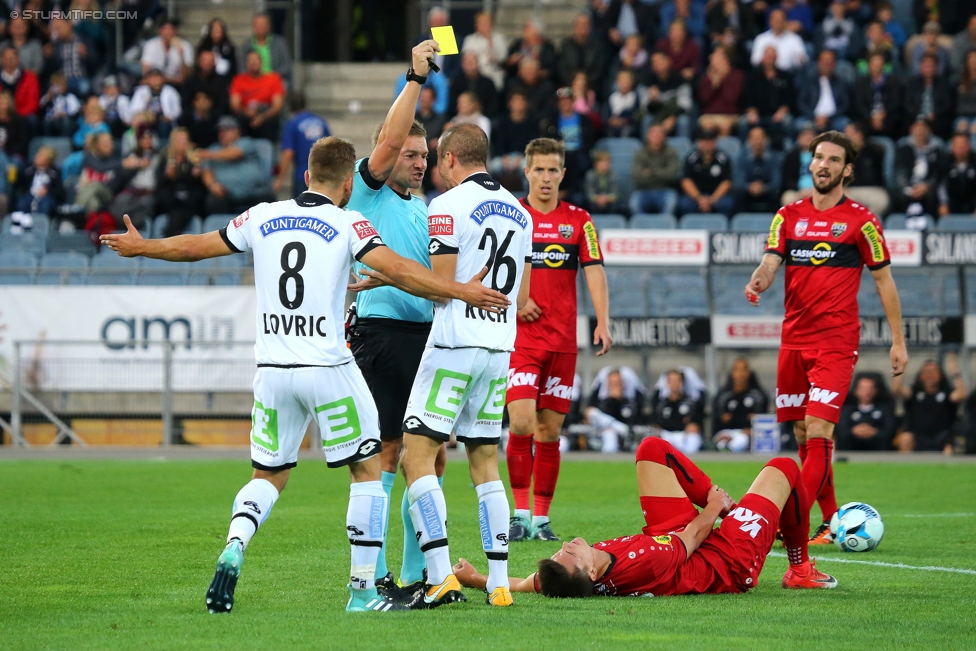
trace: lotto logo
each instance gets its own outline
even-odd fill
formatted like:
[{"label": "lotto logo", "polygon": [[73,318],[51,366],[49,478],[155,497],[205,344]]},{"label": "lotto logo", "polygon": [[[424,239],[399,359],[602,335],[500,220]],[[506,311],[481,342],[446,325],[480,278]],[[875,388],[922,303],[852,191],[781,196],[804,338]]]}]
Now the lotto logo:
[{"label": "lotto logo", "polygon": [[508,386],[510,387],[530,386],[535,387],[538,380],[538,375],[533,373],[523,372],[510,372],[508,382]]},{"label": "lotto logo", "polygon": [[370,222],[366,220],[362,220],[353,223],[353,227],[357,235],[360,240],[366,239],[377,235],[376,231]]},{"label": "lotto logo", "polygon": [[737,521],[743,523],[739,530],[748,533],[753,539],[761,531],[762,523],[769,523],[766,519],[760,515],[754,513],[750,510],[740,506],[731,512],[728,517],[734,518]]},{"label": "lotto logo", "polygon": [[802,406],[807,394],[778,394],[776,397],[776,407],[780,409],[784,408],[797,407]]},{"label": "lotto logo", "polygon": [[454,221],[452,215],[431,215],[428,222],[429,232],[429,236],[433,237],[440,235],[453,235],[454,231]]}]

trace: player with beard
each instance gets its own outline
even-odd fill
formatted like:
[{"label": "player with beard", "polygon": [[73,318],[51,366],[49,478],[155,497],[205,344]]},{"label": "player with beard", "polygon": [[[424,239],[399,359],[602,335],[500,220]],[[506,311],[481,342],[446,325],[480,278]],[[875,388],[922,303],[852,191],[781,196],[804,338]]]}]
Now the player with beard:
[{"label": "player with beard", "polygon": [[745,289],[747,300],[758,306],[760,295],[772,285],[777,270],[785,261],[785,308],[777,375],[776,400],[778,422],[793,422],[802,465],[802,476],[810,502],[818,500],[824,520],[811,539],[811,544],[826,544],[832,541],[828,522],[837,510],[832,469],[833,431],[849,388],[858,355],[860,328],[857,298],[863,265],[870,269],[892,333],[891,376],[902,375],[908,362],[903,332],[900,301],[890,269],[890,257],[879,220],[868,209],[844,196],[844,188],[852,181],[857,149],[849,137],[834,130],[815,137],[809,149],[813,156],[809,168],[814,180],[814,195],[780,208],[772,221],[765,255]]}]

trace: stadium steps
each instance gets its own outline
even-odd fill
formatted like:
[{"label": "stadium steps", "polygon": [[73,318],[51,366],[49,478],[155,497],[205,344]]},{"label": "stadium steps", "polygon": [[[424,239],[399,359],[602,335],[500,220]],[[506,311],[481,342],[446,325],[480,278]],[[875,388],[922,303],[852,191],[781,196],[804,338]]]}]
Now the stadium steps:
[{"label": "stadium steps", "polygon": [[[526,21],[535,18],[540,20],[545,34],[557,47],[564,37],[569,36],[572,32],[572,22],[576,15],[587,10],[587,2],[583,0],[544,0],[540,3],[530,3],[523,0],[498,0],[495,21],[496,28],[511,39],[519,37]],[[532,4],[536,4],[541,10],[538,15]]]},{"label": "stadium steps", "polygon": [[223,0],[219,2],[212,0],[178,0],[174,3],[176,15],[180,22],[180,35],[195,47],[201,37],[201,32],[212,19],[221,18],[227,26],[228,33],[233,43],[239,47],[251,34],[251,20],[258,6],[254,0]]}]

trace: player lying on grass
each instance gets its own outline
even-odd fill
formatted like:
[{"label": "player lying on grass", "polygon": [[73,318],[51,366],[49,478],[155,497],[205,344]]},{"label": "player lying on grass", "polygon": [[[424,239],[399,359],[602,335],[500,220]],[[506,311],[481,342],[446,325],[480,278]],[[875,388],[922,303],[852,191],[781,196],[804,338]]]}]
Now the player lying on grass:
[{"label": "player lying on grass", "polygon": [[[661,438],[647,438],[637,450],[637,474],[641,505],[646,523],[642,533],[588,545],[581,537],[565,543],[551,558],[539,560],[537,572],[524,579],[510,578],[511,590],[521,592],[537,592],[549,597],[623,596],[742,593],[755,586],[778,529],[782,532],[790,564],[782,582],[785,588],[835,588],[836,579],[817,570],[808,557],[809,505],[797,464],[789,458],[770,459],[738,505],[682,453]],[[485,577],[465,560],[460,558],[453,571],[460,582],[469,588],[485,588]],[[712,529],[719,516],[724,518],[719,529]]]}]

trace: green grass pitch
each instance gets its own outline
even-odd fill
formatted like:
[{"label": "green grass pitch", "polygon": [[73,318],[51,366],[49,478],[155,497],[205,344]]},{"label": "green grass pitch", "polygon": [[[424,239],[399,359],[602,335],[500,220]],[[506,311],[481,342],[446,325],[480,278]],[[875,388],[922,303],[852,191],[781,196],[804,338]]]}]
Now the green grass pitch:
[{"label": "green grass pitch", "polygon": [[[495,611],[484,605],[483,594],[468,590],[469,602],[431,612],[350,615],[344,612],[349,553],[343,527],[348,489],[346,472],[328,470],[323,462],[303,462],[247,553],[233,614],[209,615],[203,598],[224,540],[233,496],[251,474],[247,461],[14,461],[0,462],[0,648],[5,649],[387,649],[575,649],[579,648],[818,649],[841,646],[863,650],[921,648],[976,649],[976,574],[840,563],[836,559],[973,570],[976,565],[976,467],[971,465],[837,464],[838,501],[864,500],[880,510],[887,528],[880,549],[862,555],[820,548],[821,568],[839,577],[839,589],[824,592],[786,591],[779,586],[786,558],[770,557],[758,587],[746,595],[559,601],[517,594],[514,608]],[[552,515],[557,534],[584,537],[590,542],[639,531],[642,524],[633,465],[626,462],[564,462]],[[445,479],[452,553],[486,567],[477,528],[476,498],[463,463],[451,462]],[[739,497],[762,466],[758,461],[702,464],[712,479]],[[512,544],[511,573],[528,575],[537,559],[554,552],[557,543]],[[399,568],[402,533],[398,512],[403,479],[397,479],[391,519],[391,568]]]}]

